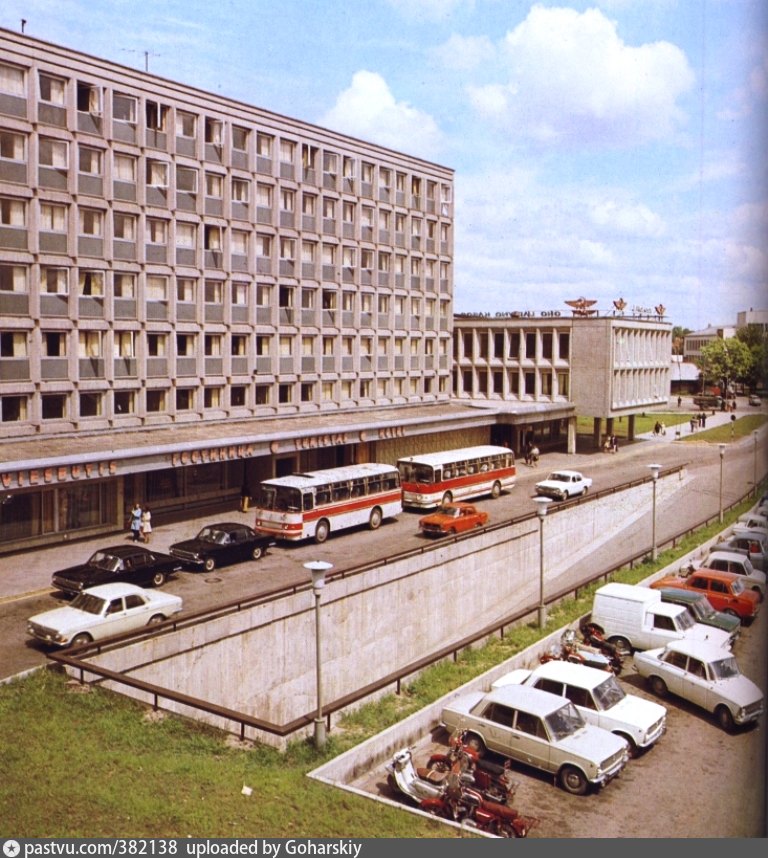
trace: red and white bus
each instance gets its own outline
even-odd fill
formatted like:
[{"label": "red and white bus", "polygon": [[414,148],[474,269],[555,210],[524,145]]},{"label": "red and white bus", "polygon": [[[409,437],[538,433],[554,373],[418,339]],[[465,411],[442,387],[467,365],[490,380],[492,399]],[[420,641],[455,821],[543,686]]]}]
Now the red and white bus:
[{"label": "red and white bus", "polygon": [[363,463],[291,475],[260,482],[255,498],[255,529],[281,540],[295,541],[312,538],[318,543],[324,542],[330,533],[363,524],[375,531],[384,519],[402,513],[402,497],[399,471],[395,466],[376,463]]},{"label": "red and white bus", "polygon": [[487,445],[422,454],[400,459],[397,464],[401,477],[404,507],[431,508],[462,498],[472,498],[488,494],[495,499],[503,491],[513,487],[516,481],[516,470],[513,450],[505,447]]}]

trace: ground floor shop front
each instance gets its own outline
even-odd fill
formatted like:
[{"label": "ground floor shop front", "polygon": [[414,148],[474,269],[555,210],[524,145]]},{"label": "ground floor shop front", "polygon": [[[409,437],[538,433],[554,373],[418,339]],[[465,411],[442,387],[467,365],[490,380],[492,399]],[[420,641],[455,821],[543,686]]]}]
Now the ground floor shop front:
[{"label": "ground floor shop front", "polygon": [[0,554],[127,530],[130,508],[137,502],[151,509],[155,525],[200,514],[220,515],[246,504],[262,480],[293,473],[369,461],[395,464],[400,457],[489,443],[508,447],[521,456],[526,442],[533,438],[542,449],[571,449],[576,419],[568,409],[519,413],[449,404],[438,404],[332,415],[218,424],[201,422],[171,429],[23,441],[0,445],[4,461],[0,468]]}]

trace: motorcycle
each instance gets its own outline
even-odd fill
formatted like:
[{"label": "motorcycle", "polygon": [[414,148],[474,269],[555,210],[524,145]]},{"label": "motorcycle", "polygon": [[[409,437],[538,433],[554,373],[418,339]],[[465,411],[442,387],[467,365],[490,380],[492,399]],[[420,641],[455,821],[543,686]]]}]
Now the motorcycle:
[{"label": "motorcycle", "polygon": [[616,675],[620,673],[623,666],[623,660],[625,656],[629,654],[606,639],[601,631],[594,624],[588,623],[582,628],[582,634],[585,642],[595,648],[599,649],[611,661],[611,668]]},{"label": "motorcycle", "polygon": [[520,816],[515,809],[500,803],[486,800],[480,792],[471,786],[473,778],[469,772],[461,770],[461,764],[457,761],[449,770],[441,771],[436,768],[415,768],[410,750],[404,749],[397,752],[386,766],[390,788],[403,794],[417,804],[424,811],[500,837],[526,837],[528,833],[538,822],[536,818]]},{"label": "motorcycle", "polygon": [[475,751],[464,743],[465,731],[457,731],[449,738],[449,751],[445,753],[435,753],[430,756],[426,769],[444,772],[456,767],[461,771],[472,775],[472,787],[480,793],[485,800],[506,804],[514,795],[517,785],[511,778],[509,760],[502,766],[479,757]]},{"label": "motorcycle", "polygon": [[[569,628],[561,635],[560,644],[551,646],[548,651],[540,655],[540,662],[545,663],[552,660],[564,660],[574,663],[578,663],[619,674],[623,667],[623,658],[613,645],[602,639],[593,628],[589,638],[584,630],[585,642],[579,642],[575,630]],[[592,645],[593,639],[597,644]]]}]

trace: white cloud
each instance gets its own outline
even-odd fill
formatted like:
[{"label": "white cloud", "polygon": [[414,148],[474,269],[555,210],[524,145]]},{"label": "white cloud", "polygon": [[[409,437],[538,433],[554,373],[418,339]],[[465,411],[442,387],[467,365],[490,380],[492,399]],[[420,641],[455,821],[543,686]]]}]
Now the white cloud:
[{"label": "white cloud", "polygon": [[351,85],[339,95],[334,106],[320,120],[320,124],[350,135],[390,148],[435,160],[442,143],[442,136],[434,119],[428,114],[417,109],[405,102],[397,101],[383,77],[377,73],[363,70],[354,73]]},{"label": "white cloud", "polygon": [[590,213],[591,219],[594,224],[602,228],[607,228],[611,231],[633,237],[657,237],[664,233],[664,225],[663,220],[646,206],[642,204],[628,205],[621,205],[613,201],[603,201],[592,206]]},{"label": "white cloud", "polygon": [[694,76],[683,52],[670,42],[656,42],[633,47],[623,43],[615,24],[596,8],[580,13],[568,8],[545,8],[536,4],[530,11],[526,19],[506,35],[500,50],[505,57],[505,80],[467,88],[471,102],[479,113],[517,135],[566,144],[597,142],[604,145],[619,145],[669,137],[684,123],[685,117],[676,101],[693,86]]},{"label": "white cloud", "polygon": [[407,19],[435,21],[443,21],[464,8],[470,10],[474,9],[474,0],[388,0],[389,4],[401,15]]},{"label": "white cloud", "polygon": [[438,60],[444,67],[453,71],[470,71],[490,62],[495,57],[496,49],[491,39],[486,36],[474,36],[466,37],[453,34],[446,42],[430,51],[431,56]]}]

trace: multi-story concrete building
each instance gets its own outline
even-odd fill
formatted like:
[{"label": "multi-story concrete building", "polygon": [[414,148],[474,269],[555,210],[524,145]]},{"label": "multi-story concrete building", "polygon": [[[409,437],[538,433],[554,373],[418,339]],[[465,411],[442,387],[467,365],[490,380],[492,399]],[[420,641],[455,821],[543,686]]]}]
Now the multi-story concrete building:
[{"label": "multi-story concrete building", "polygon": [[736,335],[736,326],[710,326],[704,329],[686,334],[683,343],[683,352],[684,360],[689,362],[698,363],[701,357],[701,351],[704,346],[718,339],[729,339]]},{"label": "multi-story concrete building", "polygon": [[634,436],[634,415],[667,404],[670,391],[671,324],[659,320],[618,316],[563,317],[555,310],[543,316],[513,314],[490,317],[463,315],[455,317],[454,338],[454,391],[457,398],[492,403],[500,407],[499,421],[507,421],[514,427],[513,444],[520,450],[529,435],[535,437],[538,443],[548,445],[566,438],[569,452],[575,450],[576,415],[593,417],[593,434],[597,445],[604,429],[612,434],[614,419],[627,417],[630,438]]}]

